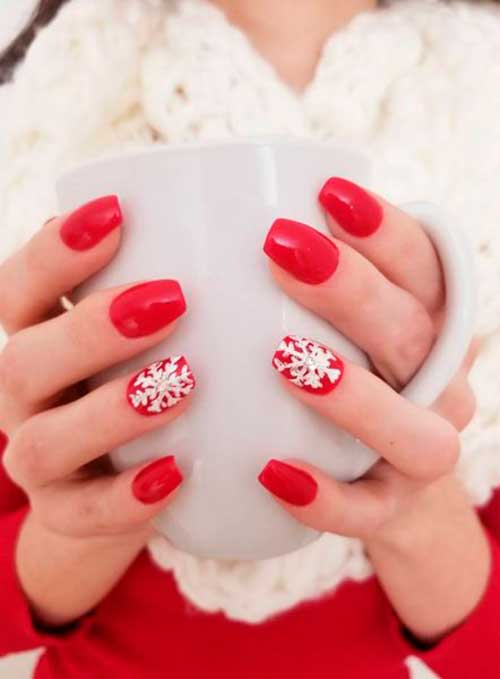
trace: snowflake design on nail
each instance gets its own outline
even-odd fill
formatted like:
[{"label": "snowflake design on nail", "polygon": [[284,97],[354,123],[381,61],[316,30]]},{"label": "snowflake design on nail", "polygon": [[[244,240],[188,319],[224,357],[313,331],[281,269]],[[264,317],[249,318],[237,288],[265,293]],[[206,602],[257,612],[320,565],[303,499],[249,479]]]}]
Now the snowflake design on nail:
[{"label": "snowflake design on nail", "polygon": [[195,388],[195,379],[189,365],[183,356],[174,356],[161,361],[155,362],[133,377],[129,384],[128,391],[128,399],[131,405],[142,414],[147,415],[159,414],[172,407],[188,395]]},{"label": "snowflake design on nail", "polygon": [[341,380],[344,370],[344,363],[327,348],[311,340],[296,336],[287,336],[281,342],[273,358],[273,365],[275,369],[295,385],[311,393],[320,394],[326,394],[333,390]]}]

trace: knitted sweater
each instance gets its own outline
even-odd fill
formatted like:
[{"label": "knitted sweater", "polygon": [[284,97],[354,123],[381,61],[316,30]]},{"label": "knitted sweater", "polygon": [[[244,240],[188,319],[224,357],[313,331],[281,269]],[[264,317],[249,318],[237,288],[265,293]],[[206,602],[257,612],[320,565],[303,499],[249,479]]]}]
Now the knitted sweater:
[{"label": "knitted sweater", "polygon": [[[239,29],[229,24],[223,13],[204,0],[72,0],[36,39],[12,83],[0,88],[0,259],[6,256],[57,210],[54,179],[67,167],[104,154],[153,144],[227,138],[242,135],[282,133],[321,140],[338,140],[368,152],[375,164],[371,188],[395,203],[421,199],[442,203],[469,232],[478,260],[480,295],[478,331],[487,338],[472,377],[479,404],[477,416],[463,436],[463,453],[458,470],[477,504],[485,504],[500,481],[500,407],[495,368],[500,357],[500,184],[500,10],[496,4],[423,0],[398,0],[373,12],[361,14],[327,41],[312,81],[300,95],[287,87]],[[198,559],[175,550],[162,538],[155,538],[149,548],[158,565],[173,570],[181,591],[204,611],[223,610],[230,617],[254,622],[329,590],[346,578],[365,579],[372,571],[358,540],[326,535],[299,552],[262,563],[224,563]]]}]

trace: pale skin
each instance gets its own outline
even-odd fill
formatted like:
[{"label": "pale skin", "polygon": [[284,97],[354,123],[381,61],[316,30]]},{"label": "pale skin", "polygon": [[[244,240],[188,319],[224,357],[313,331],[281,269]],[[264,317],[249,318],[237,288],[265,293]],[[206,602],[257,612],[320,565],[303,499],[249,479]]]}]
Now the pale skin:
[{"label": "pale skin", "polygon": [[[272,277],[289,295],[322,316],[362,347],[369,355],[383,380],[350,363],[337,390],[323,397],[308,394],[283,380],[284,398],[296,398],[372,446],[383,457],[364,479],[347,486],[298,460],[292,462],[314,475],[320,489],[314,501],[304,508],[279,503],[298,520],[317,529],[362,538],[383,588],[404,625],[420,640],[434,642],[465,620],[485,592],[491,568],[488,541],[469,499],[453,473],[459,451],[458,432],[470,421],[476,405],[466,378],[478,347],[472,347],[461,371],[428,412],[405,402],[396,391],[413,375],[430,350],[438,329],[445,296],[438,258],[418,223],[378,197],[384,208],[384,222],[378,233],[364,240],[349,236],[331,219],[326,218],[342,258],[335,276],[321,286],[307,286],[271,263]],[[59,232],[64,216],[45,224],[29,243],[0,267],[0,289],[17,293],[0,297],[0,318],[11,338],[0,358],[0,424],[11,440],[4,457],[7,471],[28,494],[32,508],[20,532],[16,557],[19,578],[36,617],[47,626],[58,626],[75,620],[95,607],[121,577],[151,536],[151,520],[175,495],[150,506],[136,500],[129,489],[137,468],[118,475],[82,473],[81,467],[152,428],[163,427],[183,412],[192,397],[157,418],[142,418],[126,405],[123,396],[126,379],[117,380],[83,396],[73,385],[100,370],[156,345],[174,330],[173,324],[143,339],[131,341],[116,334],[107,315],[110,302],[122,288],[99,292],[64,314],[55,313],[59,298],[108,263],[119,246],[120,228],[87,252],[70,251],[61,241]],[[284,81],[299,92],[311,81],[325,38],[363,10],[376,7],[371,1],[214,0],[247,35]],[[401,256],[401,234],[412,254],[413,271],[408,271]],[[383,426],[388,419],[399,424],[390,436]],[[366,413],[360,425],[359,411]]]}]

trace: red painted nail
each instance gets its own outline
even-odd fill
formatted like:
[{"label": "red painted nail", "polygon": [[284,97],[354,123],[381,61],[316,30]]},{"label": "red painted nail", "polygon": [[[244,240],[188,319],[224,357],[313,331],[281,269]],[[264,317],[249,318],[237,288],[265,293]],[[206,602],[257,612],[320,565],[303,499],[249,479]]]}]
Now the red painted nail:
[{"label": "red painted nail", "polygon": [[339,254],[338,248],[333,242],[320,232],[302,223],[286,219],[277,219],[273,224],[268,234],[263,248],[265,253],[277,264],[297,279],[308,284],[319,284],[329,279],[333,274],[338,266]]},{"label": "red painted nail", "polygon": [[120,205],[117,196],[111,195],[102,197],[87,203],[76,210],[65,219],[60,230],[60,235],[64,243],[73,250],[83,251],[94,247],[106,236],[121,224],[123,220]]},{"label": "red painted nail", "polygon": [[130,379],[127,390],[127,398],[131,406],[143,415],[150,416],[160,414],[172,407],[192,392],[196,385],[195,378],[188,363],[183,356],[175,356],[153,363]]},{"label": "red painted nail", "polygon": [[333,177],[326,182],[319,194],[319,201],[336,222],[347,232],[358,237],[367,237],[377,231],[381,224],[383,217],[383,211],[381,205],[364,189],[352,182],[338,177]]},{"label": "red painted nail", "polygon": [[294,336],[286,336],[280,344],[273,357],[272,366],[287,379],[298,387],[312,394],[324,395],[329,393],[339,385],[344,373],[344,365],[341,359],[325,346],[305,338]]},{"label": "red painted nail", "polygon": [[6,448],[8,444],[9,440],[7,434],[5,434],[1,429],[0,432],[0,456],[2,455]]},{"label": "red painted nail", "polygon": [[258,477],[259,482],[269,491],[274,495],[282,500],[293,505],[300,506],[304,506],[310,504],[315,499],[318,489],[318,485],[314,478],[308,473],[289,464],[274,459],[269,461]]},{"label": "red painted nail", "polygon": [[146,466],[135,477],[132,483],[132,491],[136,499],[145,504],[152,504],[164,499],[181,484],[183,477],[176,464],[174,456],[168,456],[159,459]]},{"label": "red painted nail", "polygon": [[186,305],[182,290],[178,282],[174,280],[158,280],[137,285],[126,290],[114,299],[110,307],[110,319],[119,332],[127,338],[137,338],[152,334],[169,324],[184,313],[186,309]]}]

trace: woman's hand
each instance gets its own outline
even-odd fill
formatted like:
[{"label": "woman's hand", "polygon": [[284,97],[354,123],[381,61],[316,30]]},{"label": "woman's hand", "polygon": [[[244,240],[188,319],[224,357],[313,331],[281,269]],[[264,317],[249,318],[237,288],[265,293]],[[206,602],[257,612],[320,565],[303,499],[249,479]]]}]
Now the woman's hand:
[{"label": "woman's hand", "polygon": [[[194,378],[183,358],[169,366],[175,375],[183,371],[183,391],[170,392],[168,378],[163,383],[165,397],[154,404],[131,374],[114,380],[86,394],[81,382],[98,372],[153,347],[169,335],[186,306],[178,282],[166,280],[125,286],[92,294],[69,311],[58,310],[59,298],[107,264],[118,248],[122,218],[117,198],[109,196],[85,205],[70,216],[50,220],[25,247],[0,266],[0,319],[11,337],[0,356],[0,425],[10,439],[3,461],[9,475],[26,492],[32,509],[20,535],[17,559],[20,580],[38,615],[49,623],[62,624],[89,610],[117,580],[150,536],[150,519],[164,507],[183,478],[171,456],[113,475],[101,462],[108,451],[153,429],[165,426],[183,412],[190,399],[177,403],[194,388]],[[50,587],[65,572],[64,583]],[[94,559],[97,550],[104,558]]]},{"label": "woman's hand", "polygon": [[[326,237],[307,226],[279,219],[269,231],[264,250],[271,260],[272,275],[285,292],[312,311],[322,316],[367,353],[378,376],[345,360],[329,349],[303,338],[285,338],[272,361],[290,394],[379,453],[382,458],[359,482],[341,484],[317,468],[300,461],[270,461],[259,477],[262,484],[301,522],[316,529],[363,538],[385,588],[404,621],[420,637],[433,638],[456,624],[473,608],[485,586],[489,566],[486,539],[465,494],[451,475],[459,455],[458,431],[468,425],[476,405],[466,377],[477,351],[473,345],[461,370],[429,411],[408,402],[397,393],[419,369],[438,335],[446,296],[440,263],[431,242],[416,221],[393,206],[345,180],[329,179],[320,194],[333,238]],[[415,596],[417,582],[426,580],[426,564],[434,563],[436,571],[451,566],[448,581],[459,588],[465,600],[445,586],[428,597],[419,590],[420,603],[408,600],[409,591]],[[463,570],[455,560],[458,553],[475,548],[476,566],[468,571],[473,584],[458,583],[452,571]],[[399,553],[401,568],[396,567]],[[406,569],[406,580],[400,575]]]}]

